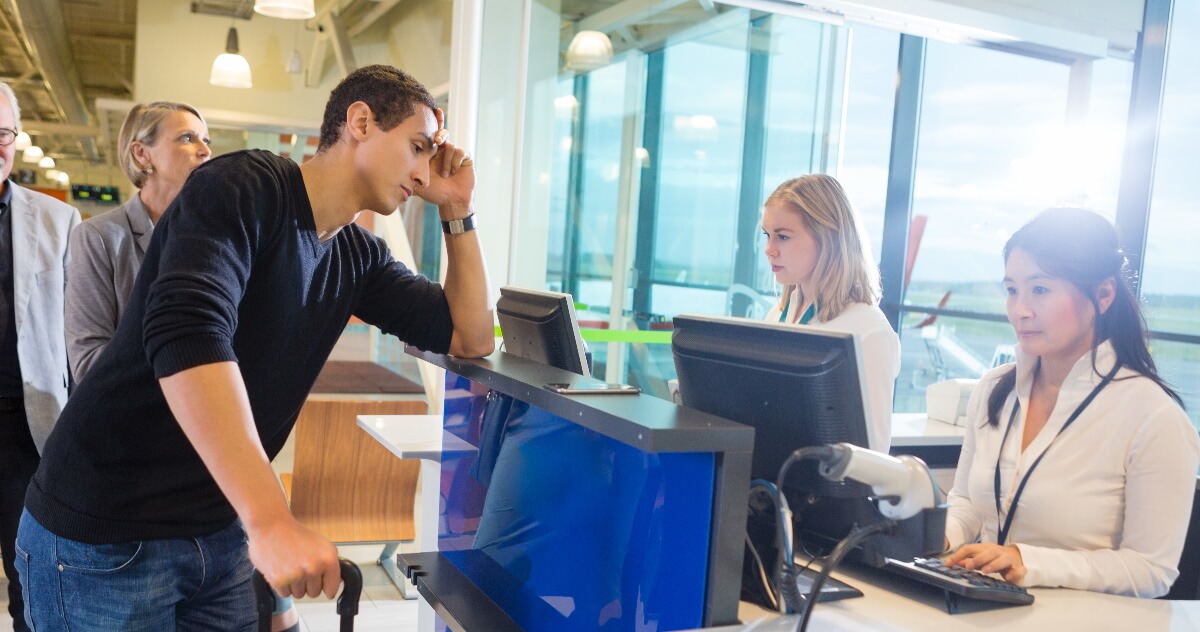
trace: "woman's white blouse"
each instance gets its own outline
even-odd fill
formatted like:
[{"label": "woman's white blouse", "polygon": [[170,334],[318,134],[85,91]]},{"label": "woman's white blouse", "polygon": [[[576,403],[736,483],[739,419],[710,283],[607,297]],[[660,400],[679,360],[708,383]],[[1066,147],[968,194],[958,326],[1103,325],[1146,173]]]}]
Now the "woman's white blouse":
[{"label": "woman's white blouse", "polygon": [[[860,373],[865,376],[864,395],[865,415],[868,420],[868,448],[885,453],[890,449],[892,408],[895,380],[900,370],[900,343],[897,335],[878,306],[861,303],[853,303],[840,314],[826,323],[814,319],[804,326],[811,326],[823,329],[853,334],[864,364]],[[765,322],[778,323],[782,311],[777,304],[765,317]],[[797,305],[798,297],[793,293],[792,304]]]},{"label": "woman's white blouse", "polygon": [[[1009,512],[1014,490],[1038,456],[1047,452],[1026,485],[1006,543],[1018,545],[1027,571],[1024,585],[1074,588],[1141,597],[1163,596],[1174,581],[1190,517],[1200,461],[1200,439],[1183,410],[1155,383],[1124,367],[1061,436],[1055,437],[1067,419],[1114,365],[1116,356],[1108,341],[1097,348],[1094,369],[1090,353],[1079,360],[1065,380],[1049,420],[1023,453],[1020,447],[1036,358],[1017,354],[1017,385],[1002,409],[997,428],[987,424],[987,400],[1001,375],[1014,365],[1001,366],[985,374],[969,399],[967,429],[949,503],[946,531],[951,548],[977,540],[996,543],[999,522]],[[997,516],[993,489],[999,459],[1002,516]],[[1021,405],[1006,443],[1000,444],[1016,399]]]}]

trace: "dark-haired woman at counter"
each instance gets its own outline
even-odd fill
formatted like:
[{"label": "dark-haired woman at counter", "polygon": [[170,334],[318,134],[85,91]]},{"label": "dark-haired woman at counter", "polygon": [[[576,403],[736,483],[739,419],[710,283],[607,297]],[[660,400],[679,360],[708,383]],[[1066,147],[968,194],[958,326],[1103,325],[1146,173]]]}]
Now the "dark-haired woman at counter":
[{"label": "dark-haired woman at counter", "polygon": [[1140,597],[1163,596],[1175,579],[1189,521],[1200,457],[1200,442],[1174,391],[1161,379],[1149,351],[1143,315],[1127,280],[1128,271],[1115,229],[1104,217],[1081,209],[1051,209],[1038,216],[1011,236],[1004,250],[1008,317],[1018,338],[1017,362],[986,372],[971,397],[964,443],[949,502],[947,547],[958,547],[945,563],[997,574],[1017,585],[1074,588]]},{"label": "dark-haired woman at counter", "polygon": [[880,295],[878,273],[867,251],[855,212],[839,182],[826,174],[811,174],[786,181],[777,187],[764,204],[762,230],[766,239],[765,252],[777,282],[783,286],[781,300],[766,316],[766,321],[814,326],[853,333],[863,364],[865,402],[867,406],[869,448],[886,453],[890,446],[892,404],[895,380],[900,368],[900,347],[897,335],[878,306]]}]

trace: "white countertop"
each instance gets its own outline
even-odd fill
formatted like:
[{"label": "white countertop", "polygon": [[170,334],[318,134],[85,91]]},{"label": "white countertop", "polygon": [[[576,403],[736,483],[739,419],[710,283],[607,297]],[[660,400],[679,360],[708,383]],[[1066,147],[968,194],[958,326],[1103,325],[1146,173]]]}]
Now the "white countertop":
[{"label": "white countertop", "polygon": [[[810,621],[809,629],[823,631],[993,631],[1000,630],[1013,631],[1134,630],[1151,632],[1200,629],[1200,601],[1172,601],[1126,597],[1078,590],[1038,588],[1030,589],[1036,601],[1028,606],[994,607],[951,615],[945,611],[940,593],[922,585],[912,586],[898,576],[868,569],[833,573],[837,577],[864,592],[864,597],[818,603]],[[796,615],[783,616],[743,601],[738,614],[744,625],[713,628],[708,632],[781,632],[794,630],[798,619]]]},{"label": "white countertop", "polygon": [[444,458],[453,458],[477,452],[476,447],[454,435],[443,430],[443,420],[441,415],[358,415],[356,424],[399,458],[412,459],[423,459],[440,462]]},{"label": "white countertop", "polygon": [[928,419],[924,413],[893,413],[892,420],[892,446],[961,446],[965,427]]}]

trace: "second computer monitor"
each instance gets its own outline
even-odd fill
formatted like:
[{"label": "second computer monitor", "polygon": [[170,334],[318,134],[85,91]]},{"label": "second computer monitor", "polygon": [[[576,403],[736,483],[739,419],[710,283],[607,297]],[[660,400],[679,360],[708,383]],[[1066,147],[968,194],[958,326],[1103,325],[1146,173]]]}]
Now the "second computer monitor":
[{"label": "second computer monitor", "polygon": [[[797,448],[841,442],[867,447],[868,438],[858,354],[852,334],[724,317],[676,316],[672,344],[683,405],[755,427],[752,476],[774,482],[784,461]],[[865,496],[866,488],[855,483],[834,483],[819,477],[814,462],[802,462],[793,467],[783,490],[791,497],[813,493],[824,497],[849,498]]]},{"label": "second computer monitor", "polygon": [[506,286],[501,288],[501,297],[495,306],[504,341],[504,350],[511,354],[586,376],[590,375],[586,359],[586,350],[576,321],[573,301],[571,294]]}]

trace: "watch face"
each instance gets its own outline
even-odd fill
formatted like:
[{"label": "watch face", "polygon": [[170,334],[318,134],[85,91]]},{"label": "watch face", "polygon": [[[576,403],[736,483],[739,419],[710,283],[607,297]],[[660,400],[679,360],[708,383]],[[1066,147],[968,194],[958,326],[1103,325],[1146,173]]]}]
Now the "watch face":
[{"label": "watch face", "polygon": [[451,234],[460,234],[475,229],[474,213],[464,218],[442,222],[444,233]]}]

